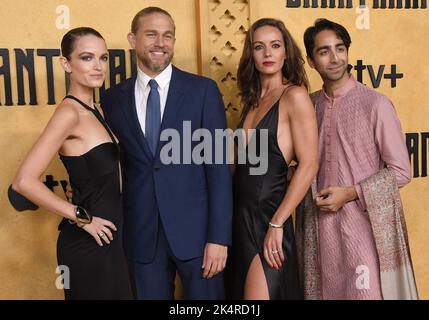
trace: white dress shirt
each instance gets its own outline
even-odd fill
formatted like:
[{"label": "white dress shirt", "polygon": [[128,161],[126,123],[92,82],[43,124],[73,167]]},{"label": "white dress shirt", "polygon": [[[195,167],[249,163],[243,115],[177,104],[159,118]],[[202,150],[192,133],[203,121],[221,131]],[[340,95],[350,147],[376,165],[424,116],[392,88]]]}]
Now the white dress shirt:
[{"label": "white dress shirt", "polygon": [[[145,135],[145,125],[147,101],[151,89],[149,83],[152,78],[150,77],[137,67],[137,79],[135,85],[135,101],[137,114],[140,125],[143,132]],[[166,104],[170,82],[172,74],[172,67],[171,62],[159,75],[153,78],[158,84],[158,91],[160,96],[161,120],[162,121],[163,116]]]}]

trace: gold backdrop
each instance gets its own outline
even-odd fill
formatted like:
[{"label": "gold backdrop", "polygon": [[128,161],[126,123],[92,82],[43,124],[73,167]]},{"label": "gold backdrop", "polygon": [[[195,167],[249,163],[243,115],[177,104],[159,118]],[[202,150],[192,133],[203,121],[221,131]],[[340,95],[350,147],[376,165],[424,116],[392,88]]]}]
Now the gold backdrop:
[{"label": "gold backdrop", "polygon": [[[2,173],[0,177],[0,299],[63,299],[63,291],[56,289],[56,246],[58,217],[43,210],[16,212],[7,201],[7,189],[22,159],[44,127],[55,108],[52,98],[57,104],[65,94],[64,74],[58,62],[58,56],[53,57],[51,74],[42,49],[49,49],[53,56],[66,30],[79,26],[92,26],[105,37],[108,47],[122,53],[125,60],[113,59],[114,66],[125,66],[127,77],[131,75],[131,60],[126,37],[134,14],[144,7],[151,5],[159,6],[170,12],[175,20],[177,37],[174,64],[183,69],[208,76],[216,80],[223,94],[229,126],[234,128],[240,114],[240,106],[236,86],[236,71],[246,30],[250,23],[262,17],[275,17],[283,20],[303,50],[302,37],[304,31],[317,17],[325,17],[345,25],[351,34],[353,43],[350,52],[350,63],[368,66],[361,72],[363,82],[372,87],[379,82],[378,90],[388,95],[395,105],[405,133],[409,135],[410,146],[418,150],[416,177],[401,192],[406,212],[412,256],[421,298],[429,299],[429,276],[425,270],[429,257],[424,238],[429,226],[424,214],[429,210],[424,191],[428,186],[428,178],[423,176],[427,152],[423,133],[429,132],[429,105],[424,99],[424,90],[429,81],[428,69],[423,66],[429,46],[425,31],[429,30],[428,10],[424,8],[427,1],[422,0],[415,9],[373,9],[373,1],[365,3],[370,9],[357,9],[358,1],[350,2],[354,8],[339,8],[341,1],[332,1],[336,8],[320,8],[325,4],[320,1],[244,0],[208,0],[156,1],[128,0],[124,3],[116,0],[67,0],[59,2],[52,0],[2,0],[0,6],[0,19],[2,23],[0,30],[0,144]],[[58,182],[54,189],[59,196],[64,197],[60,181],[66,181],[66,173],[59,160],[55,159],[42,179]],[[312,90],[318,90],[322,84],[314,70],[308,70]],[[403,74],[394,87],[391,79],[392,66],[396,66],[396,74]],[[20,61],[26,62],[28,70],[21,72]],[[303,8],[308,4],[318,4],[318,8]],[[54,85],[52,89],[48,84],[50,74]],[[35,91],[31,90],[34,75]],[[11,86],[9,99],[8,88],[9,78]],[[24,82],[18,84],[22,73]],[[105,86],[110,86],[109,75]],[[34,59],[34,70],[30,65]]]}]

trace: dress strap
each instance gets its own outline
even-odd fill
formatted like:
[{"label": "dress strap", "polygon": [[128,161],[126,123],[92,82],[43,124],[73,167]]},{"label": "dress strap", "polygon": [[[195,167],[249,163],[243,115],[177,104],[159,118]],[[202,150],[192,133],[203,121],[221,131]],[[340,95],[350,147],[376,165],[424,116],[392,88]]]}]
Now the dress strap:
[{"label": "dress strap", "polygon": [[83,107],[88,110],[91,111],[103,126],[105,128],[111,139],[115,144],[117,144],[116,140],[112,132],[107,123],[101,114],[96,107],[92,108],[82,101],[74,96],[70,95],[66,95],[63,99],[63,100],[67,99],[71,99],[77,102]]},{"label": "dress strap", "polygon": [[287,90],[288,90],[292,87],[296,85],[293,84],[290,84],[286,86],[283,90],[281,95],[280,96],[279,101],[281,98]]}]

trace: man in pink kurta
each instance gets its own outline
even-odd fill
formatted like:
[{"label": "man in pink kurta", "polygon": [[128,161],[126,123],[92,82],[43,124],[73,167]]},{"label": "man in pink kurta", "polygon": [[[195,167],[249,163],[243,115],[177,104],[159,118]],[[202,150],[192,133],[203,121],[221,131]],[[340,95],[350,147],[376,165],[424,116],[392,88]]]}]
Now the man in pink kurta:
[{"label": "man in pink kurta", "polygon": [[344,27],[322,18],[306,31],[304,38],[306,46],[309,64],[318,71],[324,81],[324,88],[313,95],[319,128],[319,172],[317,178],[317,193],[316,204],[319,208],[318,219],[319,261],[321,272],[321,292],[323,299],[383,299],[380,283],[380,271],[377,251],[363,193],[359,183],[386,167],[394,171],[398,186],[402,187],[410,181],[410,163],[400,124],[392,104],[387,97],[359,83],[347,72],[348,60],[348,49],[351,42],[350,37]]}]

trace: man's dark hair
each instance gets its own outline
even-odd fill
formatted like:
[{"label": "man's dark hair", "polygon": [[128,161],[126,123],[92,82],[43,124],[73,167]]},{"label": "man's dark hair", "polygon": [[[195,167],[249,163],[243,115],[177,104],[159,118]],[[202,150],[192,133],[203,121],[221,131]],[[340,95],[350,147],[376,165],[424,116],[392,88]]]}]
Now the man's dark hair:
[{"label": "man's dark hair", "polygon": [[313,60],[313,52],[315,39],[318,33],[325,30],[329,30],[334,31],[337,37],[341,38],[348,51],[351,43],[351,39],[349,34],[347,30],[343,26],[339,24],[326,19],[317,19],[312,27],[307,28],[304,34],[304,42],[306,50],[307,55]]}]

